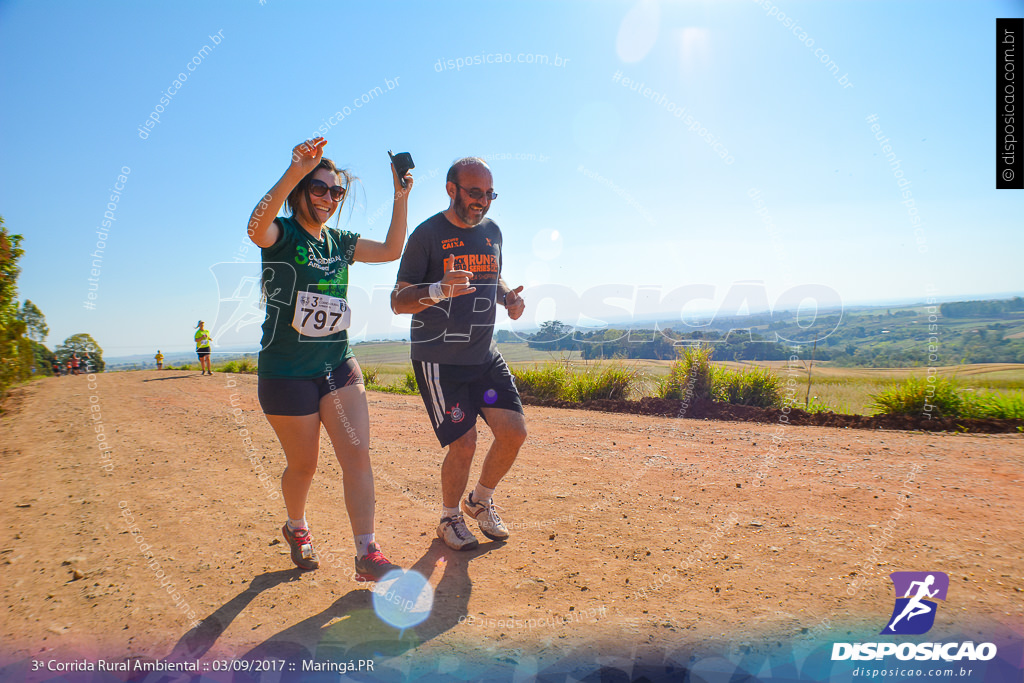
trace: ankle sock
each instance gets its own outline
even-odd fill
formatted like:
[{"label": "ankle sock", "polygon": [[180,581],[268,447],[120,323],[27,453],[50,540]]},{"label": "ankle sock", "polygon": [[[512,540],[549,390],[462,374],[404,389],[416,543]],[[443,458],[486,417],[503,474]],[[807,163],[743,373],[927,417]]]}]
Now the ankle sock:
[{"label": "ankle sock", "polygon": [[477,503],[485,503],[492,498],[495,489],[486,487],[478,482],[472,494],[472,502]]},{"label": "ankle sock", "polygon": [[461,513],[459,507],[452,508],[442,506],[442,519],[455,516]]},{"label": "ankle sock", "polygon": [[355,535],[355,543],[357,554],[357,558],[361,558],[365,556],[370,552],[369,548],[374,542],[375,533],[371,533],[369,534]]},{"label": "ankle sock", "polygon": [[299,519],[293,519],[289,518],[287,521],[290,530],[295,531],[299,529],[308,529],[308,525],[306,521],[305,517]]}]

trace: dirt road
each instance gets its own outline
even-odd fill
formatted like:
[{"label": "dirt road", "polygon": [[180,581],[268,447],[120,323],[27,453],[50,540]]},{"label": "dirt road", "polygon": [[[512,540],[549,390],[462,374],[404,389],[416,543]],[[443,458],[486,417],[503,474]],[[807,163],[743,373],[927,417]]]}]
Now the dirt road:
[{"label": "dirt road", "polygon": [[[421,572],[434,588],[433,609],[423,623],[400,632],[374,616],[369,588],[350,579],[353,553],[339,469],[325,435],[307,514],[324,564],[317,572],[299,573],[278,540],[284,512],[277,485],[284,456],[256,402],[256,377],[145,371],[44,379],[14,392],[0,421],[3,489],[0,554],[5,662],[56,652],[113,659],[134,656],[194,658],[285,656],[324,660],[369,657],[410,677],[419,669],[443,673],[479,665],[534,666],[558,657],[584,659],[659,650],[821,643],[879,632],[893,608],[892,570],[942,571],[950,575],[950,595],[930,636],[1022,631],[1024,436],[850,430],[690,420],[527,407],[530,435],[519,460],[496,496],[514,533],[508,544],[486,543],[471,553],[452,553],[435,539],[441,455],[419,398],[370,393],[373,459],[377,483],[377,537],[393,561]],[[96,447],[100,424],[110,453]]]}]

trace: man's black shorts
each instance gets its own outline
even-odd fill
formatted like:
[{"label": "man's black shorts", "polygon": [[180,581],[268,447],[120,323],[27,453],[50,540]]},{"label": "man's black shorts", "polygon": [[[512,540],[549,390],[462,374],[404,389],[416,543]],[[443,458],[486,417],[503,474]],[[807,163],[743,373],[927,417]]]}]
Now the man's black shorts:
[{"label": "man's black shorts", "polygon": [[446,447],[474,427],[478,415],[483,416],[481,408],[493,407],[523,413],[523,407],[511,373],[502,357],[499,353],[494,359],[479,365],[452,365],[412,360],[418,386],[436,435],[442,447]]}]

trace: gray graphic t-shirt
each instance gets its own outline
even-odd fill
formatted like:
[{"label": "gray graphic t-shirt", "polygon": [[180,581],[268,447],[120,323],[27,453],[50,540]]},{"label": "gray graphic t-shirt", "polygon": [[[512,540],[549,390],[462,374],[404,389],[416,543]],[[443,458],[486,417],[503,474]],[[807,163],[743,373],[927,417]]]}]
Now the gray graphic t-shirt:
[{"label": "gray graphic t-shirt", "polygon": [[455,269],[473,272],[470,284],[477,289],[472,293],[442,301],[413,315],[411,330],[411,360],[460,365],[473,365],[488,362],[498,354],[493,342],[493,329],[495,320],[497,283],[501,272],[501,232],[494,222],[486,218],[474,228],[457,228],[441,212],[420,224],[410,235],[396,279],[415,285],[430,284],[441,280],[448,262],[454,257]]}]

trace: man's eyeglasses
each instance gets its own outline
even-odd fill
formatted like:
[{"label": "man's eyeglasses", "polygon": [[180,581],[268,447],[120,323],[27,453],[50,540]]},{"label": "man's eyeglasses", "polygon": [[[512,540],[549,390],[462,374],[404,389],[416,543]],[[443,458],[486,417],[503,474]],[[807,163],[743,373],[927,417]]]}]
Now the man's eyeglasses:
[{"label": "man's eyeglasses", "polygon": [[329,191],[332,200],[339,202],[344,198],[346,190],[341,186],[329,186],[321,180],[312,179],[309,190],[312,195],[318,197],[322,197]]},{"label": "man's eyeglasses", "polygon": [[467,192],[467,193],[472,199],[479,200],[486,198],[493,201],[499,195],[492,191],[484,191],[474,188],[472,189],[464,187],[455,183],[454,183],[458,189],[459,188]]}]

